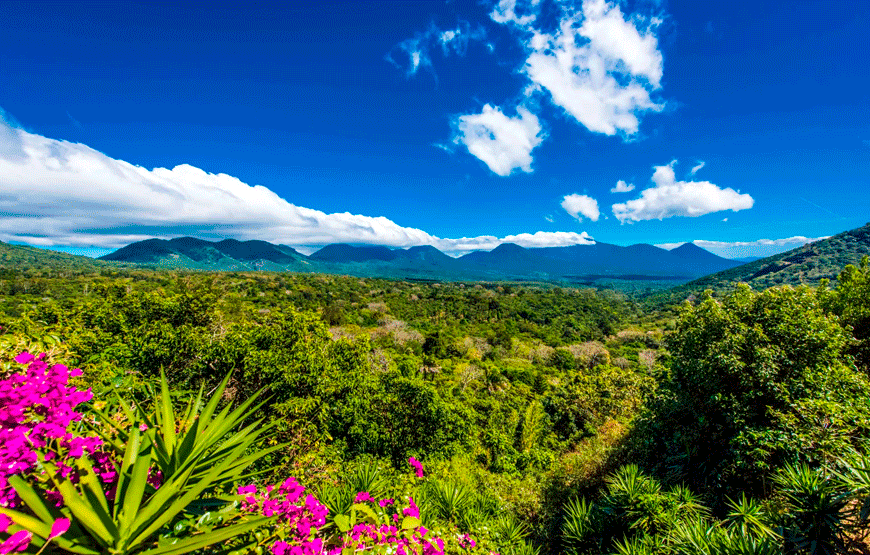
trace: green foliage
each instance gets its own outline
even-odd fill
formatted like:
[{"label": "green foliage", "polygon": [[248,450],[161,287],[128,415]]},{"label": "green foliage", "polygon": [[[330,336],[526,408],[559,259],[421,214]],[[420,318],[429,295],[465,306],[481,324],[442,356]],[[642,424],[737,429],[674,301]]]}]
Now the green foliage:
[{"label": "green foliage", "polygon": [[858,266],[850,265],[846,266],[837,278],[837,289],[828,293],[825,299],[827,309],[840,317],[842,323],[850,328],[855,340],[847,351],[854,356],[856,364],[866,375],[870,376],[870,258],[865,255]]},{"label": "green foliage", "polygon": [[702,488],[712,487],[725,492],[743,489],[764,494],[764,477],[787,461],[823,462],[846,450],[870,430],[867,381],[850,366],[844,352],[850,339],[836,318],[823,311],[820,294],[810,289],[771,289],[757,294],[744,286],[720,302],[708,297],[695,306],[686,306],[669,344],[672,355],[671,379],[666,382],[637,436],[649,465]]}]

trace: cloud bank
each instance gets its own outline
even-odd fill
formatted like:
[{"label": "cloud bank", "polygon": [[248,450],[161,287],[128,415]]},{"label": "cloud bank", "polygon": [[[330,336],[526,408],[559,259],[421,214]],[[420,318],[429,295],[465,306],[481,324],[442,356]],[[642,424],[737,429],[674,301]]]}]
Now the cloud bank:
[{"label": "cloud bank", "polygon": [[42,246],[118,248],[132,242],[155,237],[166,238],[188,235],[209,239],[231,237],[243,240],[255,239],[297,246],[315,246],[338,242],[386,245],[396,247],[431,245],[451,254],[471,250],[494,248],[504,242],[514,242],[524,246],[562,246],[594,242],[586,233],[548,232],[527,233],[502,237],[488,236],[454,239],[440,238],[419,229],[401,226],[387,218],[343,213],[330,214],[292,204],[264,186],[247,184],[230,175],[210,173],[190,165],[149,169],[107,156],[85,145],[47,138],[15,127],[5,117],[0,123],[0,240]]},{"label": "cloud bank", "polygon": [[600,211],[598,205],[597,200],[586,195],[572,194],[564,197],[561,205],[564,210],[573,217],[580,221],[585,217],[593,221],[598,221],[600,215]]},{"label": "cloud bank", "polygon": [[668,165],[656,167],[652,179],[654,186],[643,190],[639,198],[623,203],[617,203],[612,206],[613,213],[621,223],[675,217],[675,216],[696,217],[715,212],[727,210],[737,211],[752,208],[755,200],[749,195],[740,193],[730,188],[723,189],[707,181],[677,181],[674,172],[675,160]]}]

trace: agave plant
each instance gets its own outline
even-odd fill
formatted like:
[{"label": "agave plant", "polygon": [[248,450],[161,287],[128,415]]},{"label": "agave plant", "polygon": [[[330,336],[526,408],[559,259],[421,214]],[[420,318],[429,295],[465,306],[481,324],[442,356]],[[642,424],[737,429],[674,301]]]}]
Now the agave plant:
[{"label": "agave plant", "polygon": [[532,544],[524,540],[523,540],[510,547],[505,552],[510,555],[540,555],[540,547]]},{"label": "agave plant", "polygon": [[426,490],[426,504],[433,515],[441,519],[455,523],[460,522],[463,514],[470,509],[475,499],[474,493],[469,486],[454,480],[445,481],[439,480],[432,480]]},{"label": "agave plant", "polygon": [[870,457],[856,452],[843,459],[844,470],[836,474],[851,492],[855,501],[851,505],[851,510],[846,511],[849,522],[849,527],[853,532],[853,541],[857,541],[870,535]]},{"label": "agave plant", "polygon": [[656,545],[652,542],[648,536],[635,536],[630,539],[626,538],[614,542],[614,552],[618,555],[656,555],[658,551]]},{"label": "agave plant", "polygon": [[570,553],[577,553],[590,550],[590,536],[594,533],[593,511],[595,507],[584,498],[575,498],[568,501],[565,506],[565,516],[561,530],[561,535],[564,547]]},{"label": "agave plant", "polygon": [[461,516],[461,520],[460,524],[463,529],[470,531],[482,526],[500,512],[501,508],[499,500],[484,490],[475,494],[472,502]]},{"label": "agave plant", "polygon": [[692,521],[682,522],[675,526],[670,535],[671,552],[681,555],[782,555],[782,546],[776,536],[759,536],[747,530],[742,530],[737,527],[726,528],[717,523],[710,523],[706,518],[698,518]]},{"label": "agave plant", "polygon": [[353,474],[340,484],[323,483],[317,490],[317,496],[328,509],[327,523],[322,529],[329,529],[335,525],[335,518],[340,515],[348,515],[355,504],[356,496],[361,492],[366,492],[375,498],[379,498],[387,493],[389,482],[375,461],[371,461],[358,466]]},{"label": "agave plant", "polygon": [[847,514],[844,510],[851,496],[846,486],[837,476],[822,469],[814,469],[805,464],[793,465],[788,464],[772,478],[787,505],[787,521],[783,534],[788,550],[827,555],[842,552],[844,548],[844,536]]},{"label": "agave plant", "polygon": [[[161,374],[160,393],[151,412],[136,404],[118,403],[131,426],[126,429],[106,414],[98,411],[99,423],[94,429],[107,447],[115,452],[120,463],[114,495],[105,491],[87,456],[76,459],[78,482],[74,483],[53,462],[42,462],[50,484],[63,498],[59,509],[40,487],[35,487],[19,475],[9,480],[28,512],[0,508],[14,522],[13,526],[33,534],[31,545],[42,548],[50,540],[63,550],[83,555],[146,553],[150,555],[177,555],[220,543],[264,525],[272,519],[264,517],[247,518],[237,513],[235,518],[220,519],[223,525],[197,535],[161,543],[158,534],[187,512],[209,504],[219,507],[231,505],[230,499],[219,495],[222,489],[245,477],[244,470],[257,460],[284,446],[278,445],[265,449],[252,448],[271,428],[252,418],[262,403],[254,405],[262,391],[235,408],[228,406],[216,412],[230,376],[225,378],[203,407],[203,388],[179,416],[174,410],[165,376]],[[70,527],[62,536],[50,538],[52,525],[60,519],[69,519]],[[156,470],[162,472],[162,483],[157,487],[149,483],[149,475]]]},{"label": "agave plant", "polygon": [[757,537],[777,540],[780,536],[769,526],[768,517],[760,503],[753,499],[747,498],[745,494],[741,494],[740,500],[736,501],[728,499],[727,504],[729,511],[726,517],[726,522],[730,530],[747,537]]},{"label": "agave plant", "polygon": [[494,535],[499,545],[509,546],[521,544],[529,534],[529,529],[526,524],[518,520],[513,515],[507,515],[502,515],[499,519],[495,521],[493,528]]}]

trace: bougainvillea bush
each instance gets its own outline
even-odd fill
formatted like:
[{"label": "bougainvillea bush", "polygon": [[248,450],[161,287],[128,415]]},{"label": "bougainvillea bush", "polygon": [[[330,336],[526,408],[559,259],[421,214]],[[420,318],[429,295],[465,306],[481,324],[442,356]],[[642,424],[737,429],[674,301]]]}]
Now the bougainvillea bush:
[{"label": "bougainvillea bush", "polygon": [[[149,410],[130,399],[95,400],[92,390],[79,390],[69,382],[82,371],[46,363],[43,356],[23,352],[14,359],[23,369],[0,381],[0,553],[62,551],[91,555],[100,553],[170,555],[229,545],[238,553],[285,555],[337,554],[374,550],[409,554],[444,555],[446,542],[424,527],[414,497],[374,499],[368,492],[357,492],[348,514],[335,515],[327,525],[328,508],[291,476],[276,485],[257,485],[244,472],[257,460],[285,446],[259,447],[274,426],[256,418],[260,393],[234,407],[231,403],[218,410],[229,375],[204,403],[202,389],[177,413],[164,376]],[[469,535],[451,538],[450,551],[466,551],[478,547]],[[423,476],[423,464],[412,457],[409,461],[419,479]]]}]

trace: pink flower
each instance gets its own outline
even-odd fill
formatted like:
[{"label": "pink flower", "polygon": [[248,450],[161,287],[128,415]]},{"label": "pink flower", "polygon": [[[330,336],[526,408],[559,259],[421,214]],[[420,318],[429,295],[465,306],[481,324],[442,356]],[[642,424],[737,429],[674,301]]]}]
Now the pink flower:
[{"label": "pink flower", "polygon": [[14,361],[19,364],[27,364],[34,360],[35,357],[26,350],[15,357]]},{"label": "pink flower", "polygon": [[388,506],[393,505],[395,502],[393,498],[383,498],[385,499],[381,499],[378,503],[380,507],[384,508]]},{"label": "pink flower", "polygon": [[8,527],[12,524],[12,520],[6,515],[0,512],[0,532],[7,533]]},{"label": "pink flower", "polygon": [[416,469],[416,474],[418,478],[424,478],[424,473],[422,463],[416,459],[412,455],[407,462]]},{"label": "pink flower", "polygon": [[11,553],[24,551],[29,545],[32,538],[32,533],[24,530],[20,530],[12,535],[0,545],[0,555],[5,555]]},{"label": "pink flower", "polygon": [[139,430],[143,432],[147,430],[148,430],[148,428],[147,424],[143,423],[142,422],[139,426]]},{"label": "pink flower", "polygon": [[66,518],[60,518],[55,520],[51,528],[50,534],[48,540],[55,538],[65,533],[69,529],[70,525],[70,520]]},{"label": "pink flower", "polygon": [[354,500],[355,503],[366,502],[372,502],[376,501],[372,497],[368,492],[359,492],[356,496]]},{"label": "pink flower", "polygon": [[407,517],[419,518],[419,510],[418,506],[414,503],[413,497],[409,497],[409,506],[403,510],[403,515]]}]

